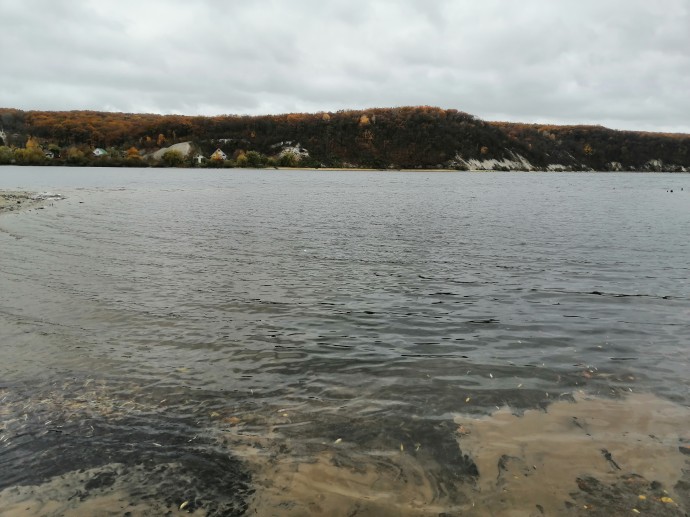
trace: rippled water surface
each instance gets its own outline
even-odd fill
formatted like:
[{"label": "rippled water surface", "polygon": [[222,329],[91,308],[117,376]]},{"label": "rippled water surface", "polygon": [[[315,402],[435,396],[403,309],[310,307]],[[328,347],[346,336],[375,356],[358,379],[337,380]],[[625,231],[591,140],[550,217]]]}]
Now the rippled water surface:
[{"label": "rippled water surface", "polygon": [[[227,515],[243,513],[271,479],[293,465],[316,465],[327,452],[329,465],[365,476],[359,482],[371,486],[363,465],[375,465],[375,472],[399,471],[411,478],[405,482],[428,489],[408,498],[425,502],[400,508],[395,486],[381,485],[388,498],[374,509],[359,505],[361,514],[411,511],[468,503],[461,486],[471,486],[478,474],[474,461],[457,446],[457,414],[482,415],[505,405],[518,411],[540,407],[578,392],[604,396],[644,391],[685,406],[690,402],[690,284],[690,181],[686,175],[384,172],[126,170],[1,167],[0,188],[58,192],[67,198],[40,209],[0,215],[0,489],[50,484],[50,495],[28,497],[88,500],[91,489],[127,493],[106,501],[119,511],[137,497],[159,500],[163,507]],[[272,498],[274,514],[300,513],[299,503]],[[88,488],[54,481],[85,468]],[[414,462],[400,466],[400,455]]]}]

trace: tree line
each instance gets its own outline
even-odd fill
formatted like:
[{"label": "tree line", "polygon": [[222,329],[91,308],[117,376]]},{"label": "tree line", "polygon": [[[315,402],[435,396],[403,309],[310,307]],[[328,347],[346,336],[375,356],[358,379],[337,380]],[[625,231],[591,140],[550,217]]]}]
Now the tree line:
[{"label": "tree line", "polygon": [[[116,113],[89,111],[26,111],[0,108],[0,125],[6,141],[0,142],[0,163],[44,163],[50,154],[60,163],[75,165],[141,166],[142,164],[178,166],[201,165],[188,156],[180,158],[173,155],[154,163],[147,159],[155,150],[180,142],[193,141],[196,153],[208,158],[219,148],[226,159],[201,162],[203,166],[265,166],[411,168],[466,168],[467,160],[514,160],[518,155],[538,169],[557,163],[564,168],[604,170],[618,167],[628,170],[690,167],[690,135],[617,131],[598,126],[556,126],[483,121],[464,112],[427,106],[256,116],[223,115],[210,117],[195,116]],[[108,152],[99,158],[91,155],[97,147]],[[287,152],[297,146],[305,152]]]}]

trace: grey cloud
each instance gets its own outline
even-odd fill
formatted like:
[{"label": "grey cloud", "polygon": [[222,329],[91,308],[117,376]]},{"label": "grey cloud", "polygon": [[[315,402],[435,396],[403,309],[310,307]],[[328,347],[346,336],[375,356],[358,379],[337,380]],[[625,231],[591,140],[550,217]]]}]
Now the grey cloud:
[{"label": "grey cloud", "polygon": [[25,109],[93,109],[214,114],[223,113],[276,113],[423,104],[460,109],[483,118],[531,122],[598,123],[617,128],[690,131],[688,90],[690,80],[690,8],[686,0],[559,0],[487,1],[479,2],[408,0],[313,0],[234,2],[208,0],[194,1],[0,0],[0,51],[4,57],[0,104]]}]

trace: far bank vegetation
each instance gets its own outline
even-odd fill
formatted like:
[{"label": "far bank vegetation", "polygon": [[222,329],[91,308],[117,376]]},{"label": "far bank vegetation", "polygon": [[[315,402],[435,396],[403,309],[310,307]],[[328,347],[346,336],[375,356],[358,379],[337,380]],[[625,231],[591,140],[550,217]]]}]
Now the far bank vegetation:
[{"label": "far bank vegetation", "polygon": [[0,164],[129,167],[336,167],[349,168],[360,167],[381,169],[418,168],[501,170],[585,170],[690,171],[690,135],[617,131],[598,126],[564,126],[487,122],[461,111],[423,106],[261,116],[194,116],[114,113],[87,111],[52,112],[0,109]]}]

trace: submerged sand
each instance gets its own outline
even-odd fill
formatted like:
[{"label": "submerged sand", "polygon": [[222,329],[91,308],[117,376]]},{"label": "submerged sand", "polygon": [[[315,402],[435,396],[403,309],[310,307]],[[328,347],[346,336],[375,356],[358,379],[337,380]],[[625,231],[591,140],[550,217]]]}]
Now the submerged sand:
[{"label": "submerged sand", "polygon": [[457,417],[459,442],[476,462],[480,476],[474,492],[474,502],[479,509],[476,515],[633,515],[637,513],[651,515],[685,515],[690,503],[690,456],[689,409],[651,395],[635,394],[622,399],[603,399],[577,394],[575,402],[558,401],[544,410],[531,410],[518,417],[505,407],[488,417],[478,420]]},{"label": "submerged sand", "polygon": [[574,401],[557,401],[544,410],[529,410],[518,416],[507,407],[481,419],[457,414],[455,434],[457,445],[477,466],[478,476],[450,488],[434,474],[418,447],[371,451],[366,444],[352,443],[347,436],[315,455],[297,458],[288,454],[265,458],[256,448],[235,448],[254,468],[255,495],[249,509],[257,515],[344,515],[371,516],[406,515],[534,516],[547,515],[633,515],[637,514],[683,516],[690,508],[690,438],[688,431],[690,409],[650,395],[633,395],[619,399],[603,399],[577,394]]},{"label": "submerged sand", "polygon": [[[458,457],[473,466],[461,477],[449,476],[433,453],[434,442],[382,447],[379,439],[369,441],[346,434],[334,441],[294,440],[279,431],[287,419],[301,420],[298,412],[228,416],[212,413],[207,434],[218,449],[241,460],[251,474],[248,508],[238,505],[230,515],[293,516],[438,516],[638,515],[685,516],[690,508],[690,409],[649,394],[632,394],[624,398],[610,399],[574,394],[574,401],[556,401],[543,410],[529,410],[519,415],[506,407],[482,418],[457,414],[453,426],[443,429]],[[1,514],[10,516],[61,515],[156,515],[169,514],[221,515],[213,511],[228,494],[209,492],[186,507],[185,490],[195,479],[195,472],[170,463],[151,471],[150,466],[123,466],[106,462],[102,467],[69,472],[36,485],[10,487],[0,492]],[[91,418],[120,419],[120,413],[99,410],[108,394],[98,391],[99,405],[93,405],[85,391],[79,400]],[[79,406],[58,403],[55,412],[66,406],[72,418],[78,418]],[[12,428],[10,415],[3,411],[8,431]],[[47,401],[42,400],[42,411],[48,414]],[[165,498],[157,486],[167,489]]]}]

